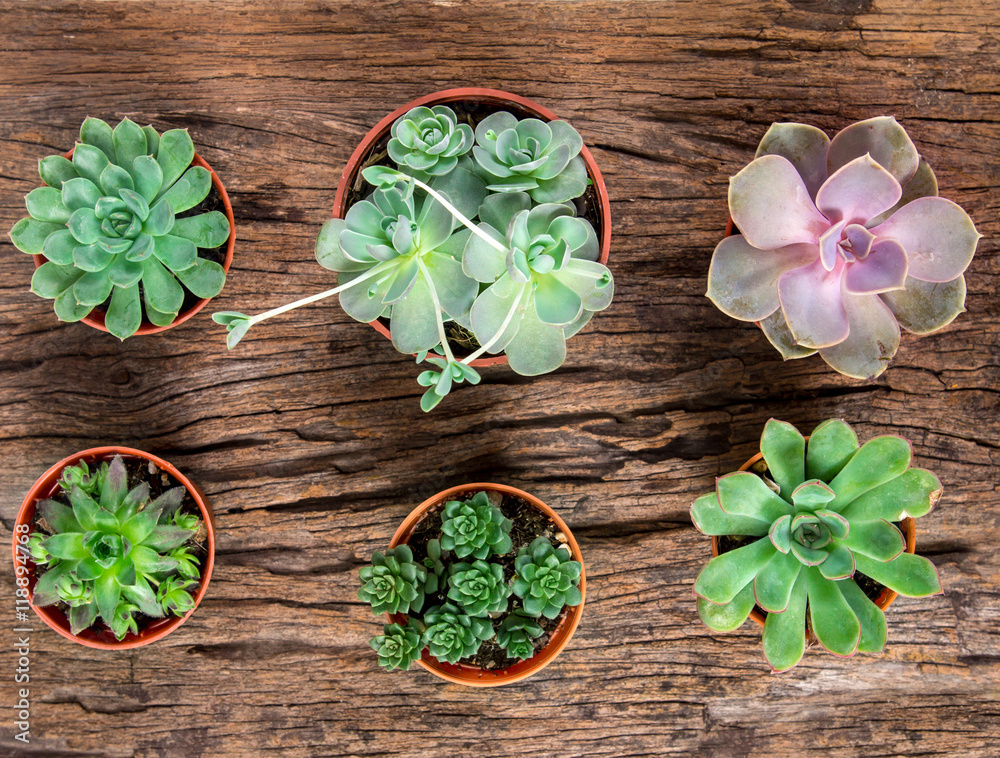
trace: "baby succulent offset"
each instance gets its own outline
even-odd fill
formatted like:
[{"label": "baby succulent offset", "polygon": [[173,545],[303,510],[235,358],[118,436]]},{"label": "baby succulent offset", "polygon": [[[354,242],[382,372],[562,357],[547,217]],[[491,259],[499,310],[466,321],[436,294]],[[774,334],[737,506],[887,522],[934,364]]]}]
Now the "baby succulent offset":
[{"label": "baby succulent offset", "polygon": [[54,301],[55,312],[62,321],[80,321],[96,307],[109,300],[105,320],[108,331],[123,340],[137,331],[144,317],[155,326],[169,325],[177,317],[187,290],[201,298],[215,297],[222,289],[226,275],[221,265],[198,256],[198,248],[214,248],[226,242],[231,232],[227,217],[218,211],[177,217],[201,203],[211,190],[211,173],[203,167],[191,166],[195,150],[187,130],[171,130],[160,135],[150,126],[140,127],[126,118],[113,129],[100,119],[86,119],[70,160],[59,155],[42,158],[38,168],[45,185],[30,192],[25,199],[29,217],[16,222],[9,235],[18,250],[47,258],[32,277],[32,292]]},{"label": "baby succulent offset", "polygon": [[756,537],[751,543],[713,558],[697,577],[694,590],[702,619],[712,630],[729,631],[741,625],[756,604],[768,614],[763,633],[764,655],[774,670],[783,671],[797,664],[803,654],[807,627],[825,649],[840,656],[883,651],[887,629],[884,614],[854,581],[856,571],[909,598],[941,593],[937,571],[928,559],[905,552],[906,541],[894,522],[927,514],[940,498],[942,487],[937,477],[924,469],[910,468],[911,443],[897,436],[878,436],[860,447],[855,432],[845,422],[831,419],[817,426],[807,442],[792,425],[771,419],[764,429],[760,447],[771,479],[744,470],[718,478],[715,492],[697,499],[691,508],[694,525],[705,534]]},{"label": "baby succulent offset", "polygon": [[515,561],[516,575],[513,587],[514,593],[522,599],[524,612],[534,617],[544,616],[550,619],[556,618],[565,605],[574,606],[582,602],[582,596],[578,587],[583,566],[577,561],[573,560],[570,551],[564,545],[557,549],[544,537],[538,537],[528,546],[521,548]]},{"label": "baby succulent offset", "polygon": [[198,585],[197,558],[193,553],[192,542],[202,522],[194,516],[179,527],[175,518],[187,492],[182,486],[171,489],[151,501],[149,485],[143,481],[128,490],[127,475],[121,455],[91,474],[85,462],[64,470],[59,487],[72,507],[50,498],[38,503],[39,524],[48,534],[36,530],[29,540],[29,551],[39,570],[32,601],[38,608],[62,602],[67,605],[72,634],[79,634],[100,618],[121,641],[128,632],[138,633],[137,612],[158,619],[171,614],[181,616],[195,606],[189,590]]},{"label": "baby succulent offset", "polygon": [[[596,232],[588,220],[576,216],[575,200],[585,192],[589,182],[582,156],[583,139],[567,122],[517,118],[506,111],[489,115],[473,130],[447,106],[417,107],[394,122],[387,152],[395,166],[370,165],[361,172],[372,191],[349,208],[344,219],[332,219],[323,226],[316,243],[316,258],[322,266],[338,273],[339,287],[252,317],[236,312],[216,313],[214,318],[228,327],[227,345],[234,347],[252,325],[296,307],[338,294],[344,311],[360,322],[387,318],[393,344],[400,352],[417,354],[418,363],[427,360],[433,367],[420,373],[417,383],[427,388],[421,399],[422,410],[430,411],[459,383],[479,384],[480,376],[470,364],[485,354],[506,352],[511,368],[522,375],[537,375],[557,369],[566,357],[566,339],[577,333],[596,312],[609,306],[614,292],[612,275],[598,260],[601,250]],[[471,333],[479,344],[464,358],[455,357],[448,329]]]},{"label": "baby succulent offset", "polygon": [[966,271],[981,237],[967,214],[954,203],[939,197],[936,178],[901,126],[893,118],[882,117],[854,123],[830,140],[821,130],[803,124],[775,123],[765,134],[754,161],[732,178],[729,193],[730,214],[739,233],[722,240],[715,250],[708,278],[708,296],[722,311],[737,319],[758,322],[769,340],[787,360],[817,353],[838,372],[856,378],[873,378],[884,371],[900,343],[900,327],[921,335],[942,328],[964,310]]},{"label": "baby succulent offset", "polygon": [[[477,655],[483,642],[497,637],[497,645],[510,659],[525,660],[535,655],[535,640],[545,634],[538,617],[556,618],[567,606],[579,605],[583,599],[578,587],[582,568],[563,547],[557,550],[542,536],[520,551],[516,576],[505,576],[504,564],[492,559],[512,551],[511,523],[483,490],[466,499],[446,502],[442,515],[442,538],[427,541],[423,560],[417,563],[408,544],[372,556],[373,566],[361,568],[359,598],[371,604],[373,613],[405,613],[409,618],[394,617],[370,643],[383,667],[407,669],[426,650],[439,661],[457,663]],[[519,605],[513,595],[525,598]],[[433,605],[424,612],[425,602]]]}]

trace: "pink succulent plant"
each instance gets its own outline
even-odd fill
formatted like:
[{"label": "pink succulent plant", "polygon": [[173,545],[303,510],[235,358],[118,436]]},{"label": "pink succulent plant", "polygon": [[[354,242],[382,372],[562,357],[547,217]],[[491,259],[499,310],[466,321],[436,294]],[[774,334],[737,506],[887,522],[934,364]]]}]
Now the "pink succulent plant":
[{"label": "pink succulent plant", "polygon": [[758,322],[765,335],[787,360],[817,353],[835,370],[850,377],[871,379],[882,373],[900,345],[900,326],[919,335],[932,332],[951,322],[964,309],[965,287],[964,275],[981,237],[964,209],[938,196],[935,176],[895,118],[881,117],[852,124],[830,140],[820,129],[797,123],[774,123],[762,139],[754,160],[730,180],[729,211],[740,233],[724,238],[715,249],[709,271],[707,296],[725,313],[737,319]]}]

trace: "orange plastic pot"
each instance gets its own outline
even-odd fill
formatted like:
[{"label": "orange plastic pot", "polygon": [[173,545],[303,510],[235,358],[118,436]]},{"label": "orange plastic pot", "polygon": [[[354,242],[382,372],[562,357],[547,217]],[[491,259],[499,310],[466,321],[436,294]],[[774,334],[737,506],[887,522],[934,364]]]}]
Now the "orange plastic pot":
[{"label": "orange plastic pot", "polygon": [[[425,650],[417,663],[429,672],[450,682],[475,687],[495,687],[518,682],[536,673],[554,660],[568,643],[580,622],[586,598],[586,573],[582,555],[578,544],[564,521],[549,507],[531,494],[510,486],[490,483],[474,483],[450,488],[433,496],[414,509],[398,528],[390,543],[390,549],[408,542],[416,527],[427,515],[430,510],[450,500],[465,499],[480,491],[494,491],[521,498],[545,514],[565,537],[573,559],[581,563],[582,568],[579,587],[582,599],[578,606],[570,607],[558,626],[551,634],[548,644],[531,658],[501,670],[488,670],[465,664],[453,664],[437,661]],[[390,623],[406,623],[406,616],[402,614],[387,614]]]},{"label": "orange plastic pot", "polygon": [[126,458],[137,458],[153,462],[158,468],[168,473],[188,490],[198,507],[207,531],[207,554],[203,562],[200,583],[194,595],[195,606],[183,616],[175,616],[154,620],[135,634],[130,632],[119,642],[107,626],[99,631],[88,629],[77,635],[71,634],[69,619],[57,605],[38,607],[32,603],[31,607],[47,626],[69,640],[91,648],[111,650],[120,650],[140,647],[161,639],[185,622],[198,607],[207,590],[214,565],[215,533],[213,513],[204,496],[197,487],[171,464],[149,453],[126,447],[98,447],[71,455],[53,466],[38,479],[25,497],[16,519],[12,543],[15,575],[20,567],[27,567],[28,591],[32,597],[37,578],[34,563],[29,559],[25,565],[19,561],[19,535],[30,536],[30,531],[21,532],[23,524],[30,530],[38,502],[52,496],[58,488],[57,482],[64,468],[82,461],[92,464],[110,460],[119,453]]},{"label": "orange plastic pot", "polygon": [[[233,258],[235,241],[235,222],[232,206],[224,185],[212,167],[196,153],[190,165],[204,168],[210,171],[212,183],[219,195],[224,206],[224,211],[230,226],[230,231],[225,258],[222,264],[224,271],[228,274]],[[148,335],[168,330],[188,320],[205,307],[211,298],[198,300],[191,308],[179,313],[171,324],[164,326],[157,326],[144,320],[134,335]],[[105,332],[109,331],[105,325],[105,313],[96,308],[81,320],[85,324]],[[37,254],[32,256],[37,269],[48,260],[42,255]],[[73,149],[64,155],[68,160],[72,157]]]},{"label": "orange plastic pot", "polygon": [[[361,170],[377,143],[387,135],[395,121],[415,107],[464,102],[496,105],[500,109],[509,110],[521,118],[532,117],[547,121],[558,120],[558,116],[542,106],[526,98],[503,91],[483,88],[457,88],[437,92],[416,99],[387,115],[368,133],[355,150],[347,164],[338,185],[333,208],[334,217],[342,219],[346,217],[348,191],[357,183]],[[580,153],[596,194],[599,211],[600,228],[596,230],[600,244],[600,262],[606,265],[609,257],[611,232],[610,204],[605,182],[589,149],[584,145]],[[481,358],[471,361],[472,367],[480,367],[507,364],[506,354]],[[391,338],[388,328],[376,319],[369,324],[386,338]]]},{"label": "orange plastic pot", "polygon": [[[912,554],[915,552],[915,522],[913,518],[906,517],[900,524],[906,544],[905,552]],[[899,595],[885,586],[882,591],[873,601],[883,611],[889,607]],[[766,615],[756,604],[750,614],[751,619],[761,627],[765,625]],[[740,467],[739,471],[747,471],[756,463],[763,458],[762,453],[758,453]],[[711,540],[713,557],[717,557],[719,553],[718,536],[712,536]],[[805,437],[807,442],[809,437]]]}]

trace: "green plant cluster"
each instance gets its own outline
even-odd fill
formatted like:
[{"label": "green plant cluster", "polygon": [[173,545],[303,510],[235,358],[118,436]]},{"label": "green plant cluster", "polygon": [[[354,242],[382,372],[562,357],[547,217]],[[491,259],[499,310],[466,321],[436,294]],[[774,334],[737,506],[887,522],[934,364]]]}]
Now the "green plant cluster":
[{"label": "green plant cluster", "polygon": [[902,595],[920,598],[942,592],[937,570],[928,559],[905,552],[906,542],[897,524],[906,517],[917,518],[929,512],[941,496],[941,482],[929,471],[911,467],[911,443],[894,435],[879,436],[860,446],[855,431],[843,421],[832,419],[819,424],[807,441],[792,425],[772,419],[765,427],[760,445],[769,476],[742,471],[718,478],[715,492],[696,499],[691,510],[693,523],[705,535],[754,537],[748,544],[715,557],[701,570],[694,587],[699,613],[707,626],[718,631],[731,631],[743,623],[756,605],[767,613],[763,636],[764,655],[774,670],[783,671],[796,665],[804,653],[807,629],[827,651],[840,656],[883,651],[888,629],[883,611],[862,591],[855,579],[858,572]]},{"label": "green plant cluster", "polygon": [[[235,312],[216,313],[214,318],[228,327],[231,349],[254,323],[323,297],[338,294],[344,311],[359,322],[387,318],[393,344],[399,352],[415,354],[433,366],[419,375],[418,384],[427,388],[420,403],[426,412],[436,406],[457,383],[481,381],[471,362],[486,353],[505,352],[512,370],[525,376],[555,371],[566,358],[566,341],[612,301],[614,287],[611,272],[598,261],[601,246],[591,222],[578,216],[575,200],[583,195],[589,183],[582,155],[583,139],[567,122],[522,118],[501,110],[476,124],[462,123],[450,106],[416,107],[393,124],[387,154],[395,166],[370,166],[361,172],[371,186],[370,194],[350,207],[344,218],[326,222],[315,244],[319,264],[339,274],[338,288],[254,317]],[[454,326],[472,333],[481,347],[465,358],[455,358],[446,330]]]},{"label": "green plant cluster", "polygon": [[61,321],[80,321],[97,306],[108,302],[105,323],[110,333],[123,340],[136,332],[145,318],[156,326],[172,324],[184,302],[185,289],[200,298],[212,298],[222,290],[226,275],[221,265],[198,256],[198,248],[215,248],[228,240],[231,230],[227,217],[218,211],[177,217],[201,203],[211,190],[211,172],[192,164],[196,152],[187,130],[177,129],[158,134],[152,126],[141,127],[126,118],[113,129],[101,119],[86,118],[70,159],[56,155],[41,159],[38,170],[45,185],[28,193],[25,202],[29,216],[18,221],[10,231],[11,241],[23,252],[42,256],[47,260],[33,275],[31,288],[38,296],[54,300],[55,313]]},{"label": "green plant cluster", "polygon": [[[407,670],[426,650],[434,659],[453,664],[476,655],[484,641],[496,638],[510,659],[526,660],[535,654],[533,641],[545,633],[538,618],[556,619],[565,607],[579,605],[583,599],[579,587],[582,568],[565,546],[554,547],[543,535],[520,549],[515,559],[516,575],[508,580],[500,562],[490,560],[514,550],[509,534],[512,524],[482,491],[465,500],[446,502],[442,516],[442,539],[428,541],[426,559],[417,563],[409,546],[404,544],[384,552],[373,552],[372,565],[361,568],[358,598],[371,605],[373,613],[407,614],[405,623],[394,619],[370,642],[383,668]],[[424,610],[425,598],[444,590],[447,600]],[[461,559],[472,556],[472,562]]]},{"label": "green plant cluster", "polygon": [[201,518],[179,511],[187,490],[183,486],[170,489],[151,501],[149,483],[142,481],[129,489],[123,458],[119,455],[91,471],[86,462],[65,468],[59,481],[60,492],[68,499],[70,506],[51,498],[38,502],[39,528],[29,538],[30,555],[37,567],[38,579],[33,591],[33,604],[39,607],[60,604],[67,608],[71,631],[75,635],[92,626],[99,618],[121,641],[128,632],[139,633],[139,613],[149,617],[182,616],[195,607],[191,591],[200,580],[199,560],[194,553],[193,540],[201,525]]}]

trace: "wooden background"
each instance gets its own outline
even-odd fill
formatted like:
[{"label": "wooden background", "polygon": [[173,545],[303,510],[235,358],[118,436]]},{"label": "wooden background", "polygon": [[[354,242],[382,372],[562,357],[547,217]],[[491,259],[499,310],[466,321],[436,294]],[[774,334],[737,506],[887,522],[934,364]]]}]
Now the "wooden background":
[{"label": "wooden background", "polygon": [[[38,625],[31,637],[31,745],[13,742],[13,579],[1,560],[0,753],[13,756],[559,756],[997,756],[1000,752],[1000,484],[1000,194],[1000,3],[996,0],[678,0],[671,2],[119,2],[0,2],[0,11],[0,229],[23,216],[22,195],[37,185],[37,159],[69,148],[85,115],[190,129],[197,148],[227,183],[237,221],[236,257],[225,291],[201,316],[166,334],[120,342],[85,326],[58,324],[49,304],[28,292],[32,263],[4,240],[0,257],[0,401],[2,542],[26,490],[50,464],[79,449],[110,442],[137,446],[168,458],[206,491],[218,516],[218,562],[207,597],[190,622],[158,645],[116,655],[81,648]],[[603,171],[612,200],[615,303],[573,341],[563,369],[532,380],[491,368],[480,387],[461,386],[430,416],[419,412],[415,364],[329,301],[257,327],[232,354],[208,313],[222,308],[258,312],[331,286],[334,278],[313,261],[313,239],[329,213],[339,175],[358,140],[388,111],[430,91],[465,85],[494,86],[534,98],[578,127]],[[968,272],[968,312],[937,336],[905,337],[890,370],[873,385],[841,378],[816,358],[784,364],[754,327],[725,318],[703,295],[710,256],[725,226],[727,178],[746,163],[772,120],[806,120],[833,133],[853,121],[885,113],[899,118],[936,171],[944,195],[963,205],[985,236]],[[710,548],[689,523],[688,504],[754,453],[764,421],[773,416],[810,428],[831,415],[855,423],[863,438],[890,431],[913,439],[917,464],[936,470],[946,487],[939,509],[918,522],[918,550],[939,566],[947,594],[893,605],[886,655],[845,661],[813,651],[790,674],[770,676],[753,625],[720,636],[700,624],[689,589]],[[561,513],[579,538],[587,561],[589,595],[582,626],[556,663],[523,684],[486,692],[448,685],[423,672],[385,674],[365,643],[379,625],[355,596],[358,570],[420,500],[448,486],[482,479],[527,488]]]}]

